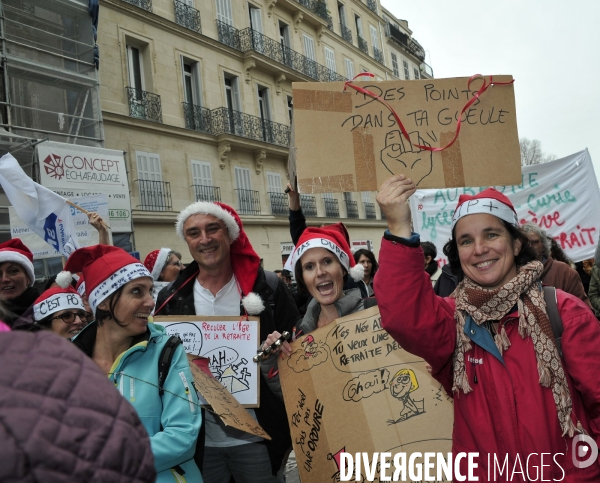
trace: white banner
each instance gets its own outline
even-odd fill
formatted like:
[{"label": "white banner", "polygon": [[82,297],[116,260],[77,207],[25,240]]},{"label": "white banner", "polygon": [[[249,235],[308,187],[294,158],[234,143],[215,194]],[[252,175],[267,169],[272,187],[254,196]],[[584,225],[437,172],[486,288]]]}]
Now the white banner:
[{"label": "white banner", "polygon": [[[18,215],[14,207],[10,205],[9,210],[9,214],[11,233],[11,238],[20,238],[23,243],[32,251],[35,259],[49,258],[63,256],[49,245],[32,230],[28,226]],[[80,247],[95,245],[99,243],[99,232],[89,223],[87,215],[74,207],[69,206],[70,214],[73,222]],[[105,195],[99,195],[76,198],[72,201],[86,210],[97,212],[103,219],[108,220],[108,197]]]},{"label": "white banner", "polygon": [[[600,192],[589,152],[586,150],[548,163],[522,167],[522,181],[521,185],[497,186],[495,188],[507,195],[514,205],[521,223],[532,222],[540,226],[553,237],[573,261],[580,261],[594,256],[600,228]],[[451,219],[460,195],[465,194],[475,195],[487,187],[479,188],[458,188],[435,190],[418,190],[410,199],[414,230],[421,235],[421,241],[431,241],[437,246],[439,264],[445,264],[447,260],[442,251],[443,246],[451,237]]]},{"label": "white banner", "polygon": [[75,202],[77,197],[104,194],[108,195],[109,223],[113,233],[128,233],[132,231],[129,188],[124,157],[121,151],[55,142],[45,142],[37,145],[38,157],[40,164],[40,184]]}]

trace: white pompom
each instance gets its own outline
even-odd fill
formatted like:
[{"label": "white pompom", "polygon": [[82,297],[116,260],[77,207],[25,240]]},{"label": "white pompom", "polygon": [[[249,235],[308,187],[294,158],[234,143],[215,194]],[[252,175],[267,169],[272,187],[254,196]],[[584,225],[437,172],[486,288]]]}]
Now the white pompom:
[{"label": "white pompom", "polygon": [[360,264],[356,264],[355,266],[350,268],[348,272],[354,281],[359,281],[363,280],[364,276],[364,266]]},{"label": "white pompom", "polygon": [[257,293],[251,292],[246,296],[242,298],[242,303],[248,314],[253,315],[257,315],[261,313],[265,308],[264,302],[261,298]]},{"label": "white pompom", "polygon": [[56,283],[62,288],[67,288],[71,283],[73,279],[73,274],[70,272],[66,271],[62,271],[57,275],[56,279]]}]

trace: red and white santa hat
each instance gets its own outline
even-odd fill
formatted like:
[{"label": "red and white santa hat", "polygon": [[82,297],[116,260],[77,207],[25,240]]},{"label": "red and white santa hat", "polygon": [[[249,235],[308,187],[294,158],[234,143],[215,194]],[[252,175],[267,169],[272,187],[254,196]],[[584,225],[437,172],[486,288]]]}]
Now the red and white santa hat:
[{"label": "red and white santa hat", "polygon": [[82,298],[72,287],[69,286],[66,288],[57,287],[49,289],[44,292],[35,300],[33,308],[34,312],[34,319],[37,323],[50,315],[62,310],[71,309],[85,311],[85,309]]},{"label": "red and white santa hat", "polygon": [[169,248],[161,248],[161,249],[152,251],[148,254],[144,260],[144,264],[146,268],[150,271],[152,278],[156,281],[159,279],[160,275],[168,260],[169,253],[173,251]]},{"label": "red and white santa hat", "polygon": [[184,240],[183,226],[186,220],[191,216],[198,214],[211,215],[222,221],[226,226],[231,244],[230,249],[230,254],[232,269],[242,293],[242,304],[249,315],[256,315],[263,311],[265,307],[263,300],[252,290],[256,280],[260,263],[260,258],[254,250],[243,228],[243,224],[237,213],[232,207],[220,202],[200,202],[193,203],[180,212],[177,218],[176,232]]},{"label": "red and white santa hat", "polygon": [[11,262],[19,264],[25,269],[25,271],[29,278],[29,287],[33,286],[35,282],[35,276],[33,262],[33,254],[22,242],[19,238],[14,238],[1,244],[0,245],[0,263]]},{"label": "red and white santa hat", "polygon": [[151,277],[150,273],[142,263],[120,248],[106,245],[94,245],[76,250],[69,258],[63,269],[70,274],[62,273],[57,276],[57,282],[62,286],[66,283],[70,283],[68,275],[81,271],[85,280],[85,291],[88,297],[89,304],[95,314],[99,304],[125,284],[140,277]]},{"label": "red and white santa hat", "polygon": [[288,259],[284,268],[294,273],[296,265],[304,254],[309,250],[313,248],[324,248],[335,254],[341,264],[352,278],[355,282],[364,279],[364,267],[360,264],[356,264],[349,245],[349,238],[345,227],[342,222],[318,228],[306,228],[299,239],[293,252]]},{"label": "red and white santa hat", "polygon": [[[86,293],[85,290],[85,281],[83,275],[79,275],[79,276],[75,289],[82,298]],[[59,279],[60,276],[61,278],[62,274],[67,274],[67,272],[60,272],[57,276],[57,282],[61,287],[63,286],[62,279],[60,282]]]},{"label": "red and white santa hat", "polygon": [[468,195],[464,194],[459,197],[458,204],[453,215],[451,228],[453,230],[458,220],[465,216],[476,214],[490,214],[499,218],[515,226],[519,226],[518,216],[511,201],[505,195],[493,188],[488,188],[476,195]]}]

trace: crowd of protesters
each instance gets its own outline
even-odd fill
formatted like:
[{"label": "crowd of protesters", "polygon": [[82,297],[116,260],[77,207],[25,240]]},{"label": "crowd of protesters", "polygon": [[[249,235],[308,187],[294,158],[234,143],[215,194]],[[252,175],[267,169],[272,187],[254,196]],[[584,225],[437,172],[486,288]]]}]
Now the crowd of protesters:
[{"label": "crowd of protesters", "polygon": [[[234,208],[219,202],[195,202],[179,213],[174,234],[184,240],[193,261],[183,267],[182,254],[169,248],[153,249],[142,263],[118,247],[110,246],[105,223],[95,212],[89,220],[99,230],[101,244],[76,250],[41,294],[34,287],[33,253],[16,237],[0,245],[0,393],[0,446],[10,448],[10,464],[0,464],[0,481],[134,481],[235,483],[283,482],[285,466],[292,444],[274,356],[261,363],[260,405],[247,411],[271,437],[269,441],[224,425],[219,416],[200,406],[184,347],[160,326],[148,322],[151,315],[259,316],[261,348],[267,349],[287,331],[305,335],[304,344],[311,344],[310,332],[347,315],[378,304],[384,328],[408,351],[425,359],[431,374],[454,398],[453,452],[509,455],[509,466],[517,454],[565,453],[565,445],[578,434],[589,435],[600,447],[600,324],[594,314],[600,315],[600,244],[595,259],[584,261],[578,270],[543,229],[530,223],[520,226],[511,200],[491,188],[459,199],[452,222],[452,237],[442,250],[450,263],[439,267],[436,245],[412,232],[408,199],[416,189],[411,179],[399,174],[384,182],[376,199],[388,223],[378,258],[368,249],[352,251],[350,235],[342,223],[308,228],[297,191],[289,184],[290,234],[295,246],[283,270],[265,271]],[[579,470],[568,454],[550,469],[554,478],[565,468],[567,482],[600,481],[600,463]],[[286,340],[274,353],[291,354],[291,347]],[[171,351],[168,371],[160,366],[165,351]],[[553,306],[563,334],[555,335]],[[485,481],[486,468],[481,467],[480,481]]]}]

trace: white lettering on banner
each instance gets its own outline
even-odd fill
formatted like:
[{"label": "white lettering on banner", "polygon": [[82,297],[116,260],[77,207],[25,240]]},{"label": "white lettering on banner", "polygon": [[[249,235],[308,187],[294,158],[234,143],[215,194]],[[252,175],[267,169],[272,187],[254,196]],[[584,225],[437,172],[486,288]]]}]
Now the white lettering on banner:
[{"label": "white lettering on banner", "polygon": [[[532,222],[540,226],[554,238],[570,258],[577,261],[593,257],[598,239],[600,224],[600,191],[589,153],[585,150],[567,157],[547,163],[522,168],[522,181],[520,185],[496,186],[495,188],[507,196],[514,205],[518,216],[519,223]],[[421,241],[431,241],[436,245],[438,253],[438,263],[442,265],[447,263],[442,250],[444,245],[451,237],[451,229],[454,210],[461,194],[476,195],[488,187],[467,187],[436,190],[419,190],[410,198],[414,229],[421,237]],[[466,210],[470,207],[466,202],[461,208]]]}]

